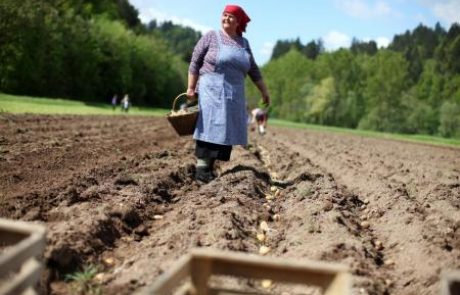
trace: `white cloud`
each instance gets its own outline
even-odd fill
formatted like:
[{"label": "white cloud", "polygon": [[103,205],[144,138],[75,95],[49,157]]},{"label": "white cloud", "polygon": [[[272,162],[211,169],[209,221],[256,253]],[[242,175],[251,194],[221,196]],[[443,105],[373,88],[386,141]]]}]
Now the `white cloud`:
[{"label": "white cloud", "polygon": [[376,38],[363,38],[362,40],[365,42],[370,42],[372,40],[377,43],[377,47],[380,48],[386,48],[390,44],[391,40],[386,37],[378,37]]},{"label": "white cloud", "polygon": [[342,10],[346,13],[354,17],[365,19],[371,19],[377,17],[385,17],[390,15],[395,14],[387,2],[381,0],[375,1],[371,1],[372,3],[367,3],[370,1],[361,0],[336,0],[336,5]]},{"label": "white cloud", "polygon": [[272,53],[274,47],[274,43],[270,42],[266,42],[262,45],[262,49],[258,52],[263,56],[271,57]]},{"label": "white cloud", "polygon": [[377,44],[377,45],[379,48],[384,47],[384,48],[388,47],[389,43],[390,45],[391,40],[385,37],[379,37],[375,40]]},{"label": "white cloud", "polygon": [[159,23],[167,21],[171,21],[175,24],[193,28],[194,29],[203,33],[209,32],[212,28],[200,24],[192,20],[185,18],[183,18],[168,14],[155,9],[156,8],[150,8],[140,11],[139,17],[142,23],[148,23],[154,19]]},{"label": "white cloud", "polygon": [[432,9],[434,14],[442,20],[450,24],[454,23],[455,22],[459,22],[460,24],[460,1],[456,0],[447,0],[443,1],[432,1],[435,3],[431,3],[428,5],[430,5]]},{"label": "white cloud", "polygon": [[382,1],[378,1],[375,5],[373,9],[374,14],[379,15],[389,15],[392,11],[390,7],[386,2]]},{"label": "white cloud", "polygon": [[338,49],[342,47],[344,48],[348,48],[350,46],[351,42],[351,38],[347,35],[336,31],[332,31],[322,38],[324,42],[324,45],[327,50],[334,50]]},{"label": "white cloud", "polygon": [[428,22],[428,20],[424,14],[420,13],[419,13],[415,15],[415,20],[419,23],[427,24]]}]

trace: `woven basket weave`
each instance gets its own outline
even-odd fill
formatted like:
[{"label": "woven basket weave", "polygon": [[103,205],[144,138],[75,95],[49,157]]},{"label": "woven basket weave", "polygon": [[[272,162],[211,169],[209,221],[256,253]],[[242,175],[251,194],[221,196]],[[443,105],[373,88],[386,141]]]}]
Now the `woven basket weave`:
[{"label": "woven basket weave", "polygon": [[186,93],[181,93],[174,99],[172,108],[171,113],[167,114],[167,118],[170,123],[177,133],[178,135],[182,136],[189,135],[193,134],[198,116],[198,106],[192,107],[188,107],[183,110],[175,111],[177,102],[181,97],[186,95]]}]

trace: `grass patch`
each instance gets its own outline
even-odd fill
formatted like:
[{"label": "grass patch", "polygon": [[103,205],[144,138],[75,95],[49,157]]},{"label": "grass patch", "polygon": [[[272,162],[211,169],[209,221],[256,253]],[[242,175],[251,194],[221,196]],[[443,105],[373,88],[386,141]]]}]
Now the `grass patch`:
[{"label": "grass patch", "polygon": [[272,125],[280,127],[292,128],[305,129],[321,132],[331,132],[336,133],[349,134],[366,137],[383,138],[385,139],[406,141],[420,143],[420,142],[430,144],[444,146],[448,146],[453,147],[460,148],[460,140],[458,139],[446,138],[434,136],[425,135],[407,134],[399,134],[379,132],[373,131],[352,129],[317,125],[310,124],[298,123],[283,120],[275,119],[270,119],[269,122]]},{"label": "grass patch", "polygon": [[87,266],[81,271],[66,275],[66,280],[70,282],[69,290],[70,294],[74,294],[78,295],[83,294],[97,295],[102,294],[101,286],[99,282],[95,282],[95,277],[98,272],[98,267],[91,265]]},{"label": "grass patch", "polygon": [[[93,103],[88,103],[70,100],[9,95],[0,93],[0,112],[16,113],[55,114],[99,115],[127,115],[122,113],[120,108],[113,110],[111,104]],[[356,135],[360,136],[381,138],[431,144],[445,146],[460,147],[460,140],[424,135],[397,134],[342,128],[292,122],[276,119],[272,119],[268,122],[275,126],[290,128],[298,128],[321,132],[331,132]],[[130,107],[129,115],[140,115],[165,116],[169,111],[169,109],[165,109],[141,107]]]},{"label": "grass patch", "polygon": [[[123,113],[119,107],[113,110],[111,104],[95,103],[88,103],[77,101],[62,99],[40,98],[36,97],[20,96],[9,95],[0,93],[0,112],[16,113],[17,114],[25,113],[46,114],[66,114],[89,115],[127,115]],[[130,108],[128,115],[144,115],[163,116],[168,113],[169,110],[156,108],[138,107],[135,106]]]}]

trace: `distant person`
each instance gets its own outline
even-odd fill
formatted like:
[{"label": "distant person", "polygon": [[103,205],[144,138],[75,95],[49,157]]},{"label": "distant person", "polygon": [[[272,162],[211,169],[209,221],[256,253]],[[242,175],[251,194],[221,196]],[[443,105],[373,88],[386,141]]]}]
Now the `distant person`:
[{"label": "distant person", "polygon": [[122,98],[121,105],[122,111],[127,113],[129,110],[130,106],[130,102],[128,94],[126,94],[123,99]]},{"label": "distant person", "polygon": [[118,96],[115,94],[112,98],[111,103],[113,111],[114,109],[115,111],[118,101]]},{"label": "distant person", "polygon": [[221,16],[221,30],[211,31],[207,33],[199,40],[194,49],[189,69],[187,95],[191,99],[198,93],[200,98],[198,100],[200,110],[195,130],[193,137],[196,141],[195,155],[197,159],[195,180],[206,183],[215,178],[213,167],[216,160],[229,161],[233,145],[247,145],[247,118],[245,88],[245,78],[247,74],[259,90],[266,105],[270,103],[269,93],[254,58],[247,39],[242,36],[250,19],[243,9],[236,5],[226,5]]},{"label": "distant person", "polygon": [[266,128],[268,117],[268,113],[266,110],[259,108],[256,108],[251,111],[252,116],[252,123],[258,125],[256,126],[258,131],[258,132],[260,135],[264,135],[266,132]]}]

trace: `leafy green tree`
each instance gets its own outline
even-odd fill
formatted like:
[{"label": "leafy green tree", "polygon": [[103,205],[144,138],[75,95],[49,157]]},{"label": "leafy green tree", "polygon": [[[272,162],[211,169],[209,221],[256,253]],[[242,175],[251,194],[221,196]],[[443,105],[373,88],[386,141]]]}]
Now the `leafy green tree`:
[{"label": "leafy green tree", "polygon": [[128,0],[55,0],[49,0],[49,2],[60,11],[65,13],[70,10],[75,14],[86,19],[90,19],[97,15],[99,16],[103,16],[111,20],[117,20],[123,23],[129,28],[133,29],[141,25],[138,15],[138,11],[130,4]]},{"label": "leafy green tree", "polygon": [[303,52],[307,58],[308,57],[310,59],[315,60],[320,54],[324,52],[324,47],[323,43],[321,39],[316,40],[318,41],[313,40],[306,44],[304,48],[303,47]]},{"label": "leafy green tree", "polygon": [[292,50],[290,49],[295,49],[300,52],[304,51],[303,50],[303,46],[301,43],[299,38],[295,39],[297,40],[279,40],[275,45],[272,52],[271,60],[277,59],[287,53]]},{"label": "leafy green tree", "polygon": [[337,95],[336,91],[335,82],[333,77],[329,77],[324,79],[318,84],[314,86],[310,94],[306,98],[306,110],[304,114],[307,122],[319,124],[327,124],[333,121],[334,111],[334,107],[333,105]]},{"label": "leafy green tree", "polygon": [[441,107],[440,112],[440,122],[439,131],[440,135],[447,137],[451,137],[460,138],[460,104],[453,102],[449,101],[445,101]]},{"label": "leafy green tree", "polygon": [[178,94],[181,89],[185,89],[185,78],[186,72],[184,63],[179,61],[179,58],[169,51],[166,41],[154,36],[138,36],[124,27],[121,23],[113,22],[100,18],[96,23],[98,29],[96,39],[103,56],[102,63],[98,66],[101,71],[100,75],[104,80],[103,84],[107,86],[105,94],[100,94],[104,97],[109,97],[115,93],[122,95],[128,92],[134,104],[161,106],[170,106],[171,98]]},{"label": "leafy green tree", "polygon": [[[172,98],[185,89],[188,64],[193,48],[201,34],[192,29],[167,22],[159,24],[155,20],[146,26],[140,25],[137,10],[126,0],[1,0],[0,5],[0,91],[11,93],[37,96],[64,97],[94,102],[107,101],[114,94],[129,94],[135,104],[170,107]],[[350,49],[342,49],[332,52],[325,52],[321,40],[311,41],[305,45],[298,39],[277,41],[271,61],[261,69],[272,96],[271,116],[297,121],[348,127],[354,127],[391,132],[438,134],[448,137],[459,137],[460,73],[460,25],[455,23],[446,32],[439,23],[433,29],[420,24],[415,29],[395,36],[388,50],[377,48],[375,41],[363,42],[353,39]],[[250,107],[260,102],[258,90],[248,80],[247,94]]]},{"label": "leafy green tree", "polygon": [[448,37],[444,40],[443,45],[438,48],[437,52],[436,57],[439,62],[440,70],[450,73],[460,73],[460,58],[459,60],[460,52],[460,25],[459,27],[459,31],[456,30],[456,24],[454,24],[449,32]]},{"label": "leafy green tree", "polygon": [[401,111],[404,118],[404,124],[402,124],[400,131],[405,133],[424,134],[428,134],[432,135],[437,133],[438,119],[438,114],[437,110],[430,105],[428,100],[423,100],[416,96],[417,91],[414,86],[412,89],[402,95],[401,100],[402,107]]},{"label": "leafy green tree", "polygon": [[117,0],[117,8],[119,17],[126,23],[129,28],[134,28],[141,25],[140,21],[138,17],[138,11],[130,4],[128,0]]},{"label": "leafy green tree", "polygon": [[154,20],[147,25],[147,31],[159,38],[165,39],[170,49],[178,55],[182,56],[182,59],[186,62],[190,62],[193,51],[195,45],[201,37],[201,33],[191,28],[173,24],[173,23],[169,21],[165,22],[160,25]]},{"label": "leafy green tree", "polygon": [[388,48],[402,53],[405,55],[406,59],[409,63],[409,76],[413,84],[416,84],[423,70],[423,64],[425,60],[433,58],[437,47],[444,37],[445,33],[439,23],[436,25],[436,29],[432,29],[421,24],[415,28],[412,32],[408,31],[401,35],[396,35]]},{"label": "leafy green tree", "polygon": [[444,87],[445,82],[444,77],[437,72],[437,61],[433,59],[430,59],[425,61],[424,67],[422,73],[418,82],[416,86],[417,91],[416,95],[418,99],[426,101],[434,109],[438,109],[442,103],[443,97],[442,99],[443,94],[442,94]]},{"label": "leafy green tree", "polygon": [[[272,103],[271,116],[293,120],[300,120],[303,116],[305,106],[300,99],[302,96],[302,89],[305,84],[309,82],[309,72],[311,71],[312,61],[308,59],[296,49],[292,49],[291,51],[279,58],[271,62],[263,68],[263,73],[265,81],[271,93]],[[255,106],[260,99],[259,94],[250,82],[247,86],[248,90],[247,94],[250,107]]]},{"label": "leafy green tree", "polygon": [[69,14],[61,16],[58,10],[52,6],[52,2],[24,0],[20,2],[10,0],[0,1],[0,89],[6,92],[21,94],[46,95],[60,95],[65,87],[62,82],[63,72],[64,46],[68,45],[61,40],[67,34],[61,26],[70,18]]},{"label": "leafy green tree", "polygon": [[317,83],[323,83],[325,79],[332,77],[334,89],[334,95],[329,98],[327,119],[324,123],[330,125],[352,127],[356,127],[364,112],[364,101],[362,93],[362,82],[365,78],[363,71],[357,58],[348,50],[342,49],[334,52],[322,54],[315,60],[311,79]]},{"label": "leafy green tree", "polygon": [[403,128],[404,118],[402,112],[401,96],[407,87],[408,79],[408,63],[401,54],[387,50],[381,50],[371,61],[367,74],[369,78],[367,79],[364,94],[366,101],[366,114],[361,120],[358,127],[362,129],[368,129],[389,132],[401,132]]},{"label": "leafy green tree", "polygon": [[166,105],[165,101],[185,87],[185,64],[179,60],[177,56],[168,49],[165,41],[158,37],[138,35],[129,29],[124,18],[116,16],[118,8],[128,3],[124,0],[114,1],[41,0],[37,1],[28,0],[20,1],[6,0],[0,2],[0,58],[0,90],[14,94],[71,98],[89,101],[106,101],[115,93],[122,95],[129,92],[134,103],[157,105]]},{"label": "leafy green tree", "polygon": [[364,103],[360,94],[361,91],[359,83],[360,79],[362,79],[362,70],[360,66],[357,62],[353,54],[348,50],[342,49],[331,54],[331,62],[329,66],[333,78],[334,76],[336,91],[336,99],[333,104],[333,120],[329,124],[339,126],[356,127],[364,109],[363,105]]},{"label": "leafy green tree", "polygon": [[320,39],[311,41],[305,45],[301,43],[299,38],[293,40],[280,40],[276,43],[272,52],[271,60],[276,59],[288,53],[292,48],[302,53],[307,57],[312,60],[316,59],[319,55],[325,51],[323,41]]},{"label": "leafy green tree", "polygon": [[95,27],[93,31],[93,36],[97,42],[100,54],[98,69],[98,76],[100,77],[102,86],[100,97],[106,100],[115,94],[121,96],[127,93],[131,93],[131,97],[135,99],[139,97],[138,94],[132,96],[133,70],[131,65],[132,51],[132,43],[135,38],[134,34],[126,29],[122,23],[111,21],[105,18],[97,18],[94,23]]},{"label": "leafy green tree", "polygon": [[359,41],[358,39],[354,38],[353,37],[352,42],[350,49],[353,54],[363,53],[366,54],[370,55],[374,55],[378,52],[377,44],[376,42],[372,40],[368,42]]}]

